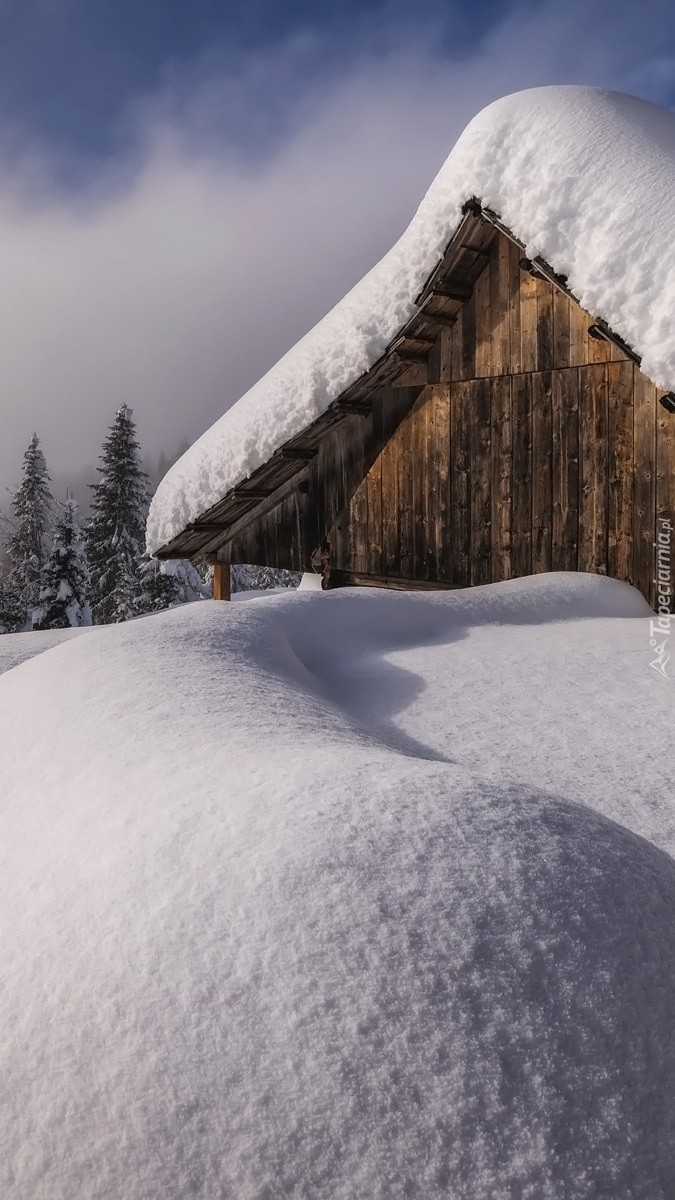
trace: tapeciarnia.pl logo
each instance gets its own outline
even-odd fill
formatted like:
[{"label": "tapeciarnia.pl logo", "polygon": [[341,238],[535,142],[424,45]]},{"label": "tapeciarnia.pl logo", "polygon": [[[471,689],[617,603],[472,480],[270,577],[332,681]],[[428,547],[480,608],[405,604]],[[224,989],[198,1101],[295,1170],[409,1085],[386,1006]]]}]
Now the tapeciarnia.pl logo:
[{"label": "tapeciarnia.pl logo", "polygon": [[671,654],[667,648],[670,632],[672,588],[671,583],[671,548],[672,526],[670,519],[659,517],[659,528],[657,532],[657,540],[654,544],[656,551],[656,567],[657,605],[658,619],[650,619],[650,645],[655,656],[650,663],[651,667],[663,676],[668,678],[666,668]]}]

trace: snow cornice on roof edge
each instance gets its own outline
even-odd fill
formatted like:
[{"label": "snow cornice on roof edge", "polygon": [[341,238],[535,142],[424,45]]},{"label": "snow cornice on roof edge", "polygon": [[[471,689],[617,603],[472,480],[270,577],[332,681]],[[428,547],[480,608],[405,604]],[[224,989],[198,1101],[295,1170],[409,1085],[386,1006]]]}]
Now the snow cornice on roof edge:
[{"label": "snow cornice on roof edge", "polygon": [[387,255],[175,464],[159,486],[148,518],[148,548],[154,552],[162,547],[271,457],[285,442],[311,424],[351,384],[372,367],[416,311],[416,297],[441,258],[468,202],[479,196],[485,213],[522,242],[528,258],[543,260],[584,308],[599,318],[642,357],[642,369],[658,386],[671,391],[675,382],[675,114],[633,97],[584,87],[547,87],[514,94],[490,105],[468,125],[428,191],[408,228]]}]

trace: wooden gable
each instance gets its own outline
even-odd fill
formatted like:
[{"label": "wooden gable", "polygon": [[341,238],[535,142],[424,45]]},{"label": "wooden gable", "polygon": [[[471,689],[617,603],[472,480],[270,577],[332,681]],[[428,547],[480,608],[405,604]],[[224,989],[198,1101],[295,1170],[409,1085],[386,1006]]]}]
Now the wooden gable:
[{"label": "wooden gable", "polygon": [[549,570],[589,570],[632,582],[654,603],[654,540],[657,514],[675,513],[675,419],[656,403],[661,394],[640,371],[636,356],[578,304],[547,266],[523,260],[523,249],[492,215],[471,209],[422,293],[417,314],[374,368],[339,398],[326,414],[184,535],[179,553],[208,553],[222,560],[259,563],[299,570],[317,565],[321,549],[326,584],[383,583],[393,586],[468,586]]},{"label": "wooden gable", "polygon": [[554,284],[522,267],[519,247],[499,232],[492,241],[488,263],[453,326],[443,330],[429,357],[428,383],[352,498],[330,534],[333,582],[349,582],[349,576],[382,575],[465,587],[550,570],[576,570],[606,574],[635,584],[654,604],[654,544],[657,513],[672,516],[675,511],[675,420],[657,402],[661,392],[642,374],[632,355],[600,334],[593,317]]}]

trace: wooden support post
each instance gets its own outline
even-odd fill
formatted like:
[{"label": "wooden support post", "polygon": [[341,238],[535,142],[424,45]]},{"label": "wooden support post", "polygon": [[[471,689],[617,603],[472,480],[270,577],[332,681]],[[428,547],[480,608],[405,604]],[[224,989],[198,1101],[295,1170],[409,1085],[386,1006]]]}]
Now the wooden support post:
[{"label": "wooden support post", "polygon": [[230,575],[230,562],[217,561],[214,565],[213,590],[213,596],[214,600],[227,601],[231,600]]}]

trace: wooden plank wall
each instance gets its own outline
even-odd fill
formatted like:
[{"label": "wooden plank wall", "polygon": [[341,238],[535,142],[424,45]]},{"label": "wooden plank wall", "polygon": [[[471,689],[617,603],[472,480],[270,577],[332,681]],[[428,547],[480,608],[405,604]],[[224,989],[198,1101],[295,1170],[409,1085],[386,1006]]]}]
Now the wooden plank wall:
[{"label": "wooden plank wall", "polygon": [[[380,561],[384,543],[383,510],[375,517],[376,505],[381,502],[380,455],[392,442],[392,436],[422,390],[420,386],[382,389],[373,396],[372,415],[346,415],[322,441],[317,456],[310,462],[301,488],[295,483],[278,503],[254,521],[243,520],[240,531],[234,534],[224,549],[231,562],[253,563],[300,571],[311,569],[311,558],[331,528],[334,551],[338,557],[348,553],[338,517],[360,480],[367,479],[364,493],[359,495],[360,513],[356,519],[363,523],[368,512],[367,495],[370,491],[371,539],[377,539],[377,548],[364,544],[358,561],[367,572],[375,560]],[[396,520],[395,528],[387,528],[389,546],[400,537],[397,509],[387,508],[387,518]]]},{"label": "wooden plank wall", "polygon": [[492,242],[488,263],[454,326],[443,330],[429,360],[429,382],[350,499],[331,536],[333,565],[344,570],[465,585],[478,584],[548,570],[582,570],[606,574],[635,583],[654,604],[654,534],[657,514],[675,516],[675,420],[658,405],[658,391],[620,349],[587,333],[594,319],[551,284],[520,268],[520,250],[499,234]]}]

